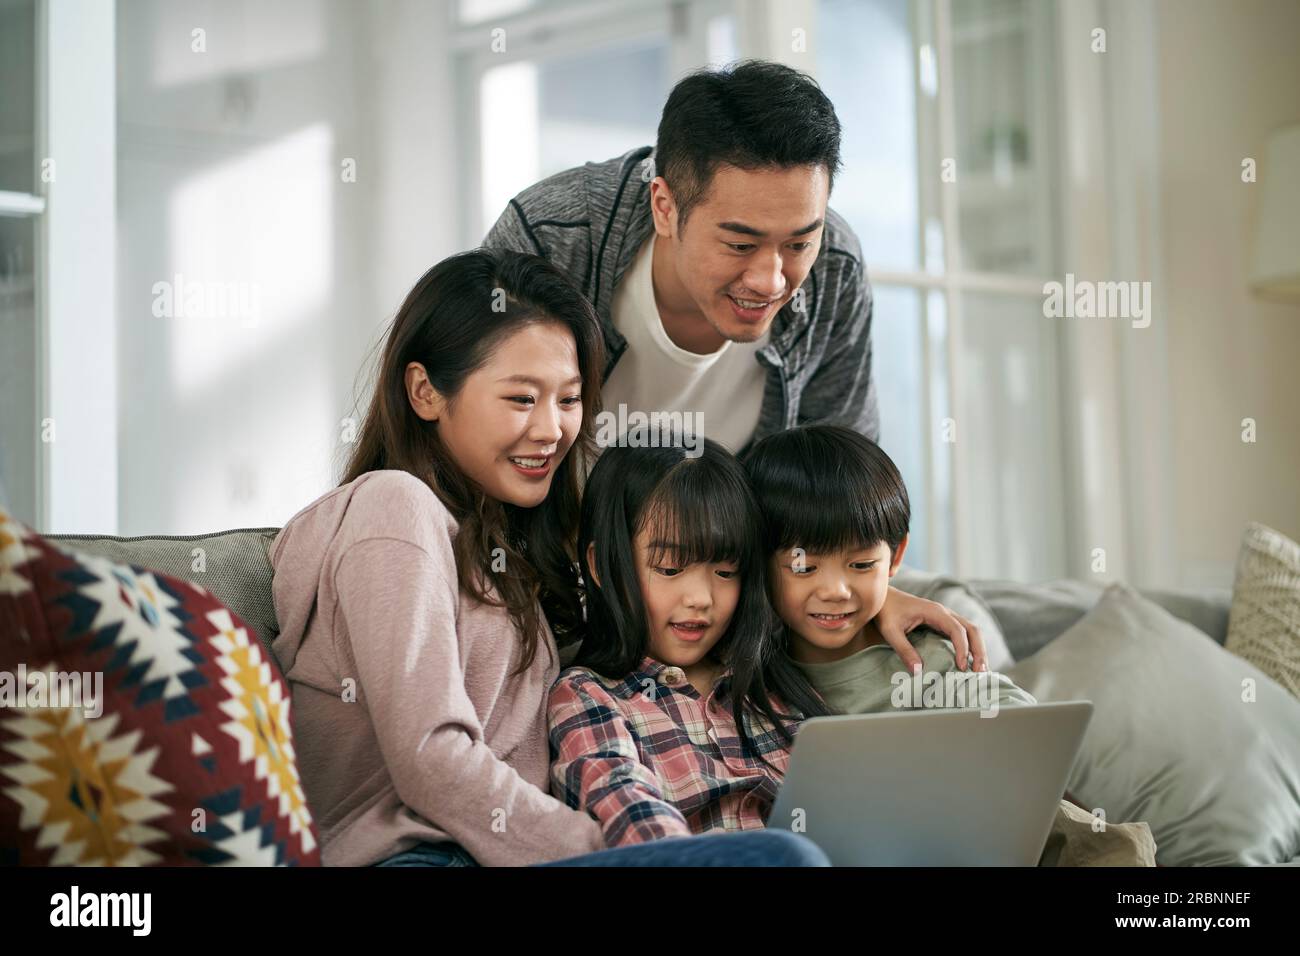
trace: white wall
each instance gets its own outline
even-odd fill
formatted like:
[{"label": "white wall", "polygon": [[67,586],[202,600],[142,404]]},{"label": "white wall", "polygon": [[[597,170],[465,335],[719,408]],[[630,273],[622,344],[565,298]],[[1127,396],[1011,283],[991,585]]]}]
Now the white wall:
[{"label": "white wall", "polygon": [[371,231],[373,296],[381,312],[393,313],[416,280],[433,264],[458,250],[459,149],[454,146],[456,111],[454,58],[441,44],[448,33],[449,13],[443,4],[419,0],[384,0],[368,4],[370,33],[366,47],[368,81],[372,83],[367,102],[368,134],[379,147],[373,171],[374,204]]},{"label": "white wall", "polygon": [[[357,371],[381,327],[420,272],[452,250],[456,224],[445,219],[454,191],[446,149],[452,92],[441,40],[442,7],[399,0],[363,5],[343,0],[279,0],[275,3],[135,0],[119,7],[118,26],[120,485],[120,534],[193,533],[235,527],[278,525],[334,483],[342,453],[340,420],[350,413]],[[185,305],[167,312],[158,283],[171,283]],[[190,308],[189,295],[232,295],[233,308],[214,298]],[[347,162],[355,162],[355,182],[343,178]]]},{"label": "white wall", "polygon": [[[1267,134],[1277,127],[1300,121],[1300,5],[1290,0],[1160,0],[1156,6],[1159,42],[1161,233],[1169,349],[1175,487],[1172,491],[1179,533],[1180,583],[1187,586],[1228,585],[1245,523],[1258,520],[1300,540],[1300,305],[1271,304],[1254,299],[1246,289],[1260,185],[1241,182],[1242,158],[1261,158]],[[1241,420],[1250,417],[1257,421],[1257,443],[1243,444]],[[1258,174],[1296,176],[1297,170],[1266,170],[1261,164]]]}]

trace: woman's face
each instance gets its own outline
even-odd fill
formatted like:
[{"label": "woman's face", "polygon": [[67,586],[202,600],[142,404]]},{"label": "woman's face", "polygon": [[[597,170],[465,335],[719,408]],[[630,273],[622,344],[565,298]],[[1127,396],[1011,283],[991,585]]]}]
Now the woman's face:
[{"label": "woman's face", "polygon": [[[485,364],[468,375],[460,391],[448,401],[435,394],[430,402],[420,401],[418,380],[411,401],[418,415],[436,420],[440,438],[454,462],[492,499],[522,507],[536,507],[546,498],[556,471],[582,428],[581,374],[573,334],[559,322],[531,323],[506,337],[492,352]],[[411,387],[412,368],[408,366],[408,391]],[[426,379],[423,386],[427,393],[433,392]]]}]

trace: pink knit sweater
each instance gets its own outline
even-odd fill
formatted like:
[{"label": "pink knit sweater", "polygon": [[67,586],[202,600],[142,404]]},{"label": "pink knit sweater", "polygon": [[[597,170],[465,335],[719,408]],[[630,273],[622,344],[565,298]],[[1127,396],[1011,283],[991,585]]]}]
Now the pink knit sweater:
[{"label": "pink knit sweater", "polygon": [[531,667],[512,678],[522,640],[505,609],[476,602],[459,591],[452,547],[458,524],[426,484],[404,471],[376,471],[329,492],[297,514],[278,535],[271,549],[275,609],[281,630],[272,647],[291,685],[297,758],[308,802],[321,830],[325,865],[370,865],[422,841],[454,840],[484,865],[522,865],[595,851],[604,847],[599,824],[548,795],[547,693],[558,672],[558,654],[548,629]]}]

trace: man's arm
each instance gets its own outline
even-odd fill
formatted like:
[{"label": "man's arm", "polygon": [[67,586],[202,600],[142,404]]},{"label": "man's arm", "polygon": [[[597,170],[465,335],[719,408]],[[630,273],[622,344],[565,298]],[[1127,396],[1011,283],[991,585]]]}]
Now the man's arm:
[{"label": "man's arm", "polygon": [[561,171],[527,187],[509,201],[483,240],[482,247],[506,249],[542,256],[567,273],[575,284],[581,286],[589,263],[592,227],[582,167]]},{"label": "man's arm", "polygon": [[832,335],[823,360],[806,385],[800,401],[799,420],[800,424],[823,423],[845,425],[874,441],[879,441],[879,413],[872,364],[871,328],[873,313],[873,297],[862,265],[854,260],[845,264],[842,293],[830,306],[833,310]]}]

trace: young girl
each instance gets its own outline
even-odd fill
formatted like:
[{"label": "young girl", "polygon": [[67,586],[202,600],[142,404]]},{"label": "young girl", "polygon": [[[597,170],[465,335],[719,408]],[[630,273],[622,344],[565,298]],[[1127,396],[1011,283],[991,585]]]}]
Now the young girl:
[{"label": "young girl", "polygon": [[[644,851],[606,851],[599,825],[548,795],[545,696],[559,670],[557,647],[539,601],[573,589],[570,548],[577,526],[578,475],[585,470],[604,359],[601,336],[592,308],[565,276],[540,257],[481,249],[451,257],[426,272],[406,298],[387,336],[371,404],[341,485],[300,511],[279,534],[271,550],[274,602],[281,631],[273,647],[292,689],[298,759],[307,797],[320,826],[326,865],[444,865],[564,863],[587,865],[794,863],[802,860],[777,833],[741,844],[695,841],[687,848],[667,844]],[[557,604],[552,622],[562,626],[564,604]]]},{"label": "young girl", "polygon": [[828,712],[800,672],[773,642],[774,620],[762,586],[764,571],[756,504],[740,465],[718,444],[706,440],[701,456],[690,458],[682,447],[644,447],[643,434],[605,451],[587,481],[577,547],[586,588],[586,617],[580,654],[551,689],[549,707],[553,791],[597,820],[609,847],[682,835],[763,828],[783,775],[799,720]]}]

